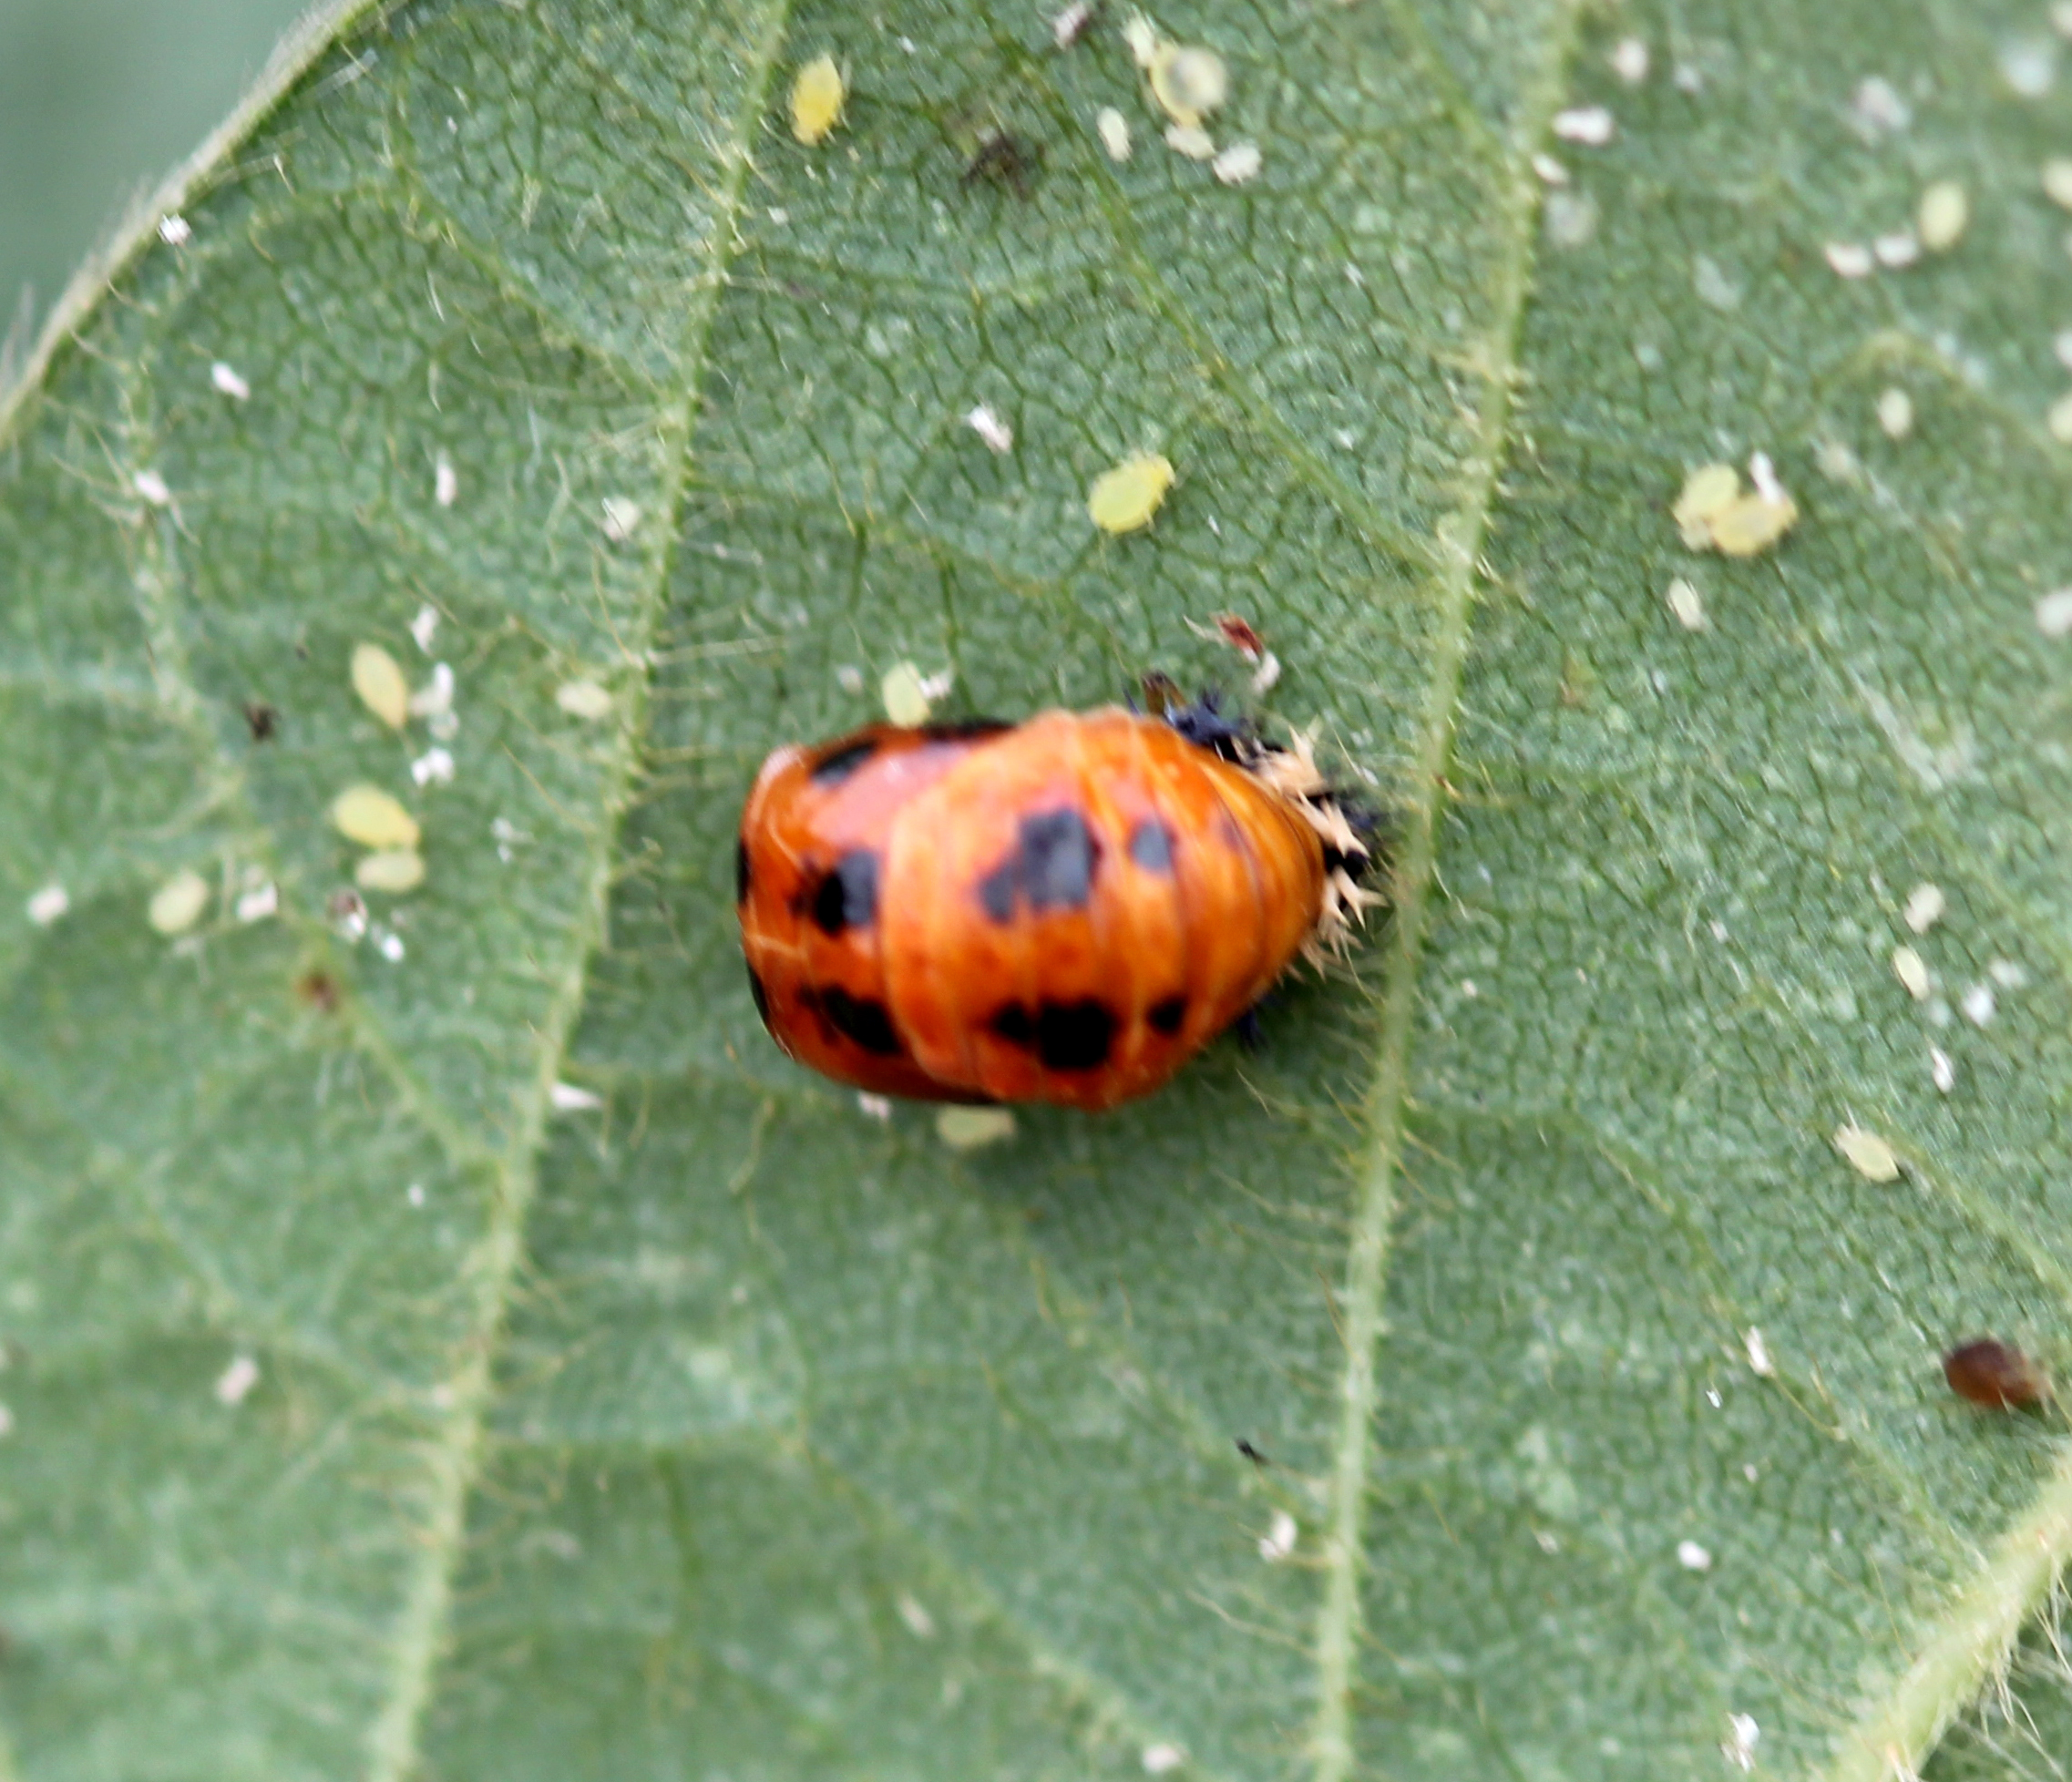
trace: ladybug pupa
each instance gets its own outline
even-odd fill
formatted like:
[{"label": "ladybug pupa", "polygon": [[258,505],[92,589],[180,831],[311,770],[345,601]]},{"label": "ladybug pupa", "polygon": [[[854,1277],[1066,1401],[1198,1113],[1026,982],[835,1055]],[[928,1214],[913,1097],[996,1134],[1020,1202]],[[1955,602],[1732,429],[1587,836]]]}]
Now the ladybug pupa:
[{"label": "ladybug pupa", "polygon": [[1046,711],[1024,722],[868,727],[816,746],[782,746],[765,760],[745,804],[737,848],[736,898],[751,990],[766,1028],[789,1057],[867,1092],[935,1101],[1046,1101],[1097,1111],[1153,1091],[1250,1008],[1297,957],[1335,949],[1376,896],[1359,883],[1373,861],[1372,822],[1330,790],[1304,739],[1277,745],[1205,702],[1183,704],[1157,680],[1146,684],[1155,710]]}]

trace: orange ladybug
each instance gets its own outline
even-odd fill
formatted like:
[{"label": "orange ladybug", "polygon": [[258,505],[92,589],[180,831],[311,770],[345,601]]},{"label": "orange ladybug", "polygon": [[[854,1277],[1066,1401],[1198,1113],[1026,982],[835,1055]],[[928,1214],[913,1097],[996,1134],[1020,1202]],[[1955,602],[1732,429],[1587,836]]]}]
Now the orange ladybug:
[{"label": "orange ladybug", "polygon": [[1257,999],[1299,952],[1336,939],[1372,896],[1356,883],[1371,853],[1301,742],[1281,749],[1203,704],[1164,703],[1164,716],[1123,710],[1048,711],[1014,726],[989,721],[903,728],[880,723],[815,747],[785,745],[765,760],[745,805],[737,848],[737,905],[753,997],[768,1030],[790,1057],[868,1091],[927,1100],[1045,1101],[1099,1110],[1154,1091]]}]

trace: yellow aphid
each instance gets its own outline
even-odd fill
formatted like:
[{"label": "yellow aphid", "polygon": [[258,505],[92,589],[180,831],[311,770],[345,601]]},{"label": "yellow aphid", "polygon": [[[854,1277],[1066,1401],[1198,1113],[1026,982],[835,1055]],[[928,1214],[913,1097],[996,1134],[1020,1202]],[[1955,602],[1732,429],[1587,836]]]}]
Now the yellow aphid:
[{"label": "yellow aphid", "polygon": [[1687,547],[1699,550],[1711,545],[1711,520],[1733,504],[1739,497],[1740,481],[1738,470],[1731,465],[1713,462],[1690,474],[1672,510]]},{"label": "yellow aphid", "polygon": [[364,642],[354,647],[351,661],[351,679],[354,689],[364,703],[388,727],[399,730],[408,722],[410,695],[408,684],[397,662],[379,645]]},{"label": "yellow aphid", "polygon": [[1098,527],[1113,535],[1132,531],[1149,524],[1174,481],[1174,469],[1164,455],[1149,454],[1133,456],[1100,476],[1091,487],[1087,503],[1089,516]]},{"label": "yellow aphid", "polygon": [[1795,523],[1798,517],[1797,506],[1789,497],[1751,494],[1739,497],[1710,520],[1711,544],[1725,556],[1741,558],[1758,555],[1778,541]]},{"label": "yellow aphid", "polygon": [[1849,1163],[1864,1178],[1874,1183],[1886,1183],[1897,1180],[1902,1169],[1901,1161],[1892,1145],[1881,1135],[1859,1127],[1851,1121],[1839,1128],[1833,1135],[1833,1143]]},{"label": "yellow aphid", "polygon": [[992,1107],[946,1107],[938,1113],[936,1122],[939,1139],[945,1145],[957,1150],[972,1149],[1012,1138],[1016,1129],[1015,1117],[1010,1109]]},{"label": "yellow aphid", "polygon": [[368,855],[361,860],[354,873],[355,881],[362,889],[398,895],[416,888],[425,878],[425,864],[420,855],[410,847],[386,849]]},{"label": "yellow aphid", "polygon": [[1221,57],[1207,48],[1160,43],[1155,48],[1147,72],[1154,98],[1173,122],[1184,127],[1199,128],[1206,117],[1223,104],[1228,93],[1228,72]]},{"label": "yellow aphid", "polygon": [[610,715],[613,708],[612,697],[607,690],[594,681],[580,680],[563,683],[557,689],[555,696],[557,706],[569,715],[587,722],[596,722]]},{"label": "yellow aphid", "polygon": [[163,883],[151,896],[148,911],[149,923],[159,933],[169,936],[182,933],[194,926],[206,907],[210,893],[206,880],[190,869],[183,869]]},{"label": "yellow aphid", "polygon": [[887,671],[881,680],[881,696],[888,722],[908,728],[924,723],[928,717],[931,702],[918,670],[912,661],[900,661]]},{"label": "yellow aphid", "polygon": [[371,848],[415,848],[422,834],[418,823],[392,794],[370,785],[359,784],[348,788],[334,800],[331,811],[333,824],[347,839]]},{"label": "yellow aphid", "polygon": [[830,134],[841,118],[846,91],[841,72],[831,56],[823,55],[801,67],[795,80],[790,100],[792,128],[795,139],[808,146],[817,146]]},{"label": "yellow aphid", "polygon": [[1946,179],[1932,183],[1922,194],[1916,221],[1921,242],[1931,252],[1943,252],[1953,247],[1964,233],[1969,220],[1968,196],[1962,183]]}]

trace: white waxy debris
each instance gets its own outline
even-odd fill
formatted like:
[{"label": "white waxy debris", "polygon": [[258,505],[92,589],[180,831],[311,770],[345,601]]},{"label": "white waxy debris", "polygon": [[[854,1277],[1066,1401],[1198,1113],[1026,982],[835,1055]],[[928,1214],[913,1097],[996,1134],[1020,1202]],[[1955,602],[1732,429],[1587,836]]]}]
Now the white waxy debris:
[{"label": "white waxy debris", "polygon": [[1560,1542],[1558,1535],[1551,1530],[1539,1529],[1533,1531],[1535,1543],[1543,1552],[1551,1556],[1560,1552]]},{"label": "white waxy debris", "polygon": [[1563,187],[1568,185],[1570,175],[1564,165],[1551,155],[1540,150],[1531,157],[1531,165],[1535,175],[1545,184],[1551,187]]},{"label": "white waxy debris", "polygon": [[1912,122],[1912,109],[1892,84],[1882,77],[1871,77],[1862,81],[1857,88],[1852,104],[1852,111],[1859,133],[1868,138],[1904,130]]},{"label": "white waxy debris", "polygon": [[2040,181],[2046,196],[2061,208],[2072,211],[2072,158],[2054,157],[2045,161],[2040,169]]},{"label": "white waxy debris", "polygon": [[578,680],[562,683],[556,691],[555,702],[559,709],[571,716],[586,722],[598,722],[610,715],[614,708],[614,701],[609,691],[592,680]]},{"label": "white waxy debris", "polygon": [[1627,85],[1638,85],[1646,80],[1650,69],[1650,53],[1645,39],[1629,36],[1616,46],[1609,59],[1614,73]]},{"label": "white waxy debris", "polygon": [[607,497],[601,502],[601,528],[609,540],[615,543],[625,542],[639,527],[643,511],[638,503],[621,497]]},{"label": "white waxy debris", "polygon": [[364,889],[388,895],[402,895],[416,888],[423,883],[426,870],[422,856],[412,848],[401,847],[378,850],[362,858],[355,870],[355,882]]},{"label": "white waxy debris", "polygon": [[1922,194],[1915,221],[1922,244],[1929,252],[1941,253],[1954,247],[1963,235],[1969,221],[1969,201],[1964,187],[1955,180],[1946,179],[1932,183]]},{"label": "white waxy debris", "polygon": [[1133,13],[1124,22],[1122,32],[1124,42],[1140,68],[1149,70],[1159,49],[1159,40],[1154,26],[1141,13]]},{"label": "white waxy debris", "polygon": [[426,1196],[423,1184],[419,1183],[411,1183],[405,1190],[406,1203],[415,1209],[421,1209],[426,1203]]},{"label": "white waxy debris", "polygon": [[409,714],[428,719],[435,719],[452,711],[456,679],[449,663],[435,662],[429,681],[408,698],[407,706]]},{"label": "white waxy debris", "polygon": [[453,507],[457,497],[457,476],[449,456],[442,450],[437,454],[435,464],[435,498],[436,506],[443,509]]},{"label": "white waxy debris", "polygon": [[1120,534],[1141,528],[1151,522],[1175,478],[1173,466],[1163,455],[1144,454],[1125,460],[1098,477],[1089,490],[1087,507],[1090,518],[1103,532]]},{"label": "white waxy debris", "polygon": [[249,382],[226,362],[219,360],[210,364],[210,378],[213,387],[219,392],[240,403],[249,399],[251,392]]},{"label": "white waxy debris", "polygon": [[450,783],[455,776],[456,762],[450,752],[442,746],[435,745],[411,763],[410,772],[414,783],[420,787],[434,783]]},{"label": "white waxy debris", "polygon": [[1154,1776],[1163,1775],[1180,1767],[1185,1760],[1185,1749],[1177,1745],[1170,1742],[1161,1742],[1144,1746],[1141,1756],[1142,1766],[1146,1774]]},{"label": "white waxy debris", "polygon": [[841,664],[836,670],[836,677],[838,687],[846,694],[856,695],[864,691],[865,677],[862,669],[853,664]]},{"label": "white waxy debris", "polygon": [[177,213],[170,213],[159,220],[157,230],[159,239],[168,245],[176,246],[184,245],[191,237],[191,227],[184,217]]},{"label": "white waxy debris", "polygon": [[2072,587],[2056,590],[2040,598],[2034,607],[2034,618],[2038,630],[2045,637],[2056,640],[2072,633]]},{"label": "white waxy debris", "polygon": [[70,906],[69,896],[64,886],[53,883],[41,887],[28,898],[25,910],[31,924],[40,927],[49,927],[67,914]]},{"label": "white waxy debris", "polygon": [[1593,106],[1567,109],[1554,115],[1551,126],[1553,133],[1558,138],[1587,146],[1602,146],[1610,142],[1616,133],[1616,124],[1612,114],[1605,107]]},{"label": "white waxy debris", "polygon": [[1129,124],[1120,110],[1113,107],[1104,107],[1098,113],[1095,120],[1096,129],[1106,153],[1112,160],[1120,163],[1130,159],[1132,152],[1132,138]]},{"label": "white waxy debris", "polygon": [[932,675],[922,676],[918,683],[922,696],[931,707],[948,696],[955,685],[955,671],[951,669],[945,669]]},{"label": "white waxy debris", "polygon": [[1954,1066],[1949,1055],[1939,1048],[1932,1045],[1929,1050],[1932,1080],[1938,1092],[1949,1094],[1954,1086]]},{"label": "white waxy debris", "polygon": [[135,473],[132,482],[136,493],[148,503],[161,507],[169,505],[172,498],[169,487],[163,476],[157,470],[146,469]]},{"label": "white waxy debris", "polygon": [[422,606],[410,622],[408,629],[422,654],[429,655],[440,621],[440,615],[436,609],[427,604]]},{"label": "white waxy debris", "polygon": [[895,1600],[895,1608],[902,1622],[915,1637],[921,1639],[932,1638],[936,1631],[936,1623],[927,1608],[910,1593],[901,1593]]},{"label": "white waxy debris", "polygon": [[1787,498],[1783,488],[1776,475],[1772,462],[1768,454],[1759,450],[1751,453],[1749,463],[1750,479],[1759,496],[1766,501],[1778,502]]},{"label": "white waxy debris", "polygon": [[1293,1553],[1298,1539],[1299,1531],[1297,1519],[1285,1510],[1277,1510],[1271,1518],[1267,1532],[1259,1539],[1257,1546],[1260,1558],[1272,1564],[1284,1561]]},{"label": "white waxy debris", "polygon": [[1860,1127],[1851,1120],[1837,1129],[1831,1138],[1835,1147],[1856,1172],[1869,1181],[1882,1183],[1897,1180],[1902,1169],[1901,1160],[1890,1143],[1882,1135]]},{"label": "white waxy debris", "polygon": [[888,1097],[871,1093],[867,1091],[859,1091],[856,1099],[859,1111],[867,1117],[888,1123],[892,1114],[892,1103]]},{"label": "white waxy debris", "polygon": [[1164,134],[1167,146],[1186,159],[1197,161],[1212,160],[1217,152],[1215,141],[1206,129],[1195,125],[1170,124]]},{"label": "white waxy debris", "polygon": [[589,1111],[600,1109],[605,1104],[600,1094],[581,1086],[558,1080],[549,1089],[549,1104],[553,1111],[562,1112]]},{"label": "white waxy debris", "polygon": [[354,648],[350,663],[351,684],[361,702],[384,723],[394,730],[402,730],[411,714],[412,705],[409,685],[398,664],[387,651],[376,644],[363,641]]},{"label": "white waxy debris", "polygon": [[1909,895],[1902,913],[1905,925],[1914,935],[1923,934],[1940,919],[1947,908],[1945,895],[1940,886],[1931,882],[1924,882],[1916,886]]},{"label": "white waxy debris", "polygon": [[1099,0],[1074,0],[1052,17],[1051,24],[1055,46],[1061,51],[1070,49],[1079,41],[1092,22],[1098,9]]},{"label": "white waxy debris", "polygon": [[2048,93],[2054,82],[2057,69],[2057,46],[2045,36],[2013,39],[2002,46],[1999,59],[2002,75],[2012,90],[2020,97],[2037,98]]},{"label": "white waxy debris", "polygon": [[1687,1570],[1700,1572],[1710,1570],[1714,1558],[1708,1549],[1696,1541],[1687,1539],[1678,1542],[1676,1552],[1678,1563]]},{"label": "white waxy debris", "polygon": [[169,936],[181,934],[195,926],[206,906],[210,894],[208,883],[192,869],[183,869],[164,882],[154,893],[148,906],[148,920],[154,930]]},{"label": "white waxy debris", "polygon": [[990,405],[981,403],[971,408],[964,417],[964,423],[992,453],[1003,456],[1011,451],[1014,442],[1013,429],[999,416]]},{"label": "white waxy debris", "polygon": [[1914,421],[1914,410],[1911,395],[1903,389],[1893,386],[1882,391],[1876,401],[1876,418],[1882,431],[1893,440],[1903,439],[1911,434]]},{"label": "white waxy debris", "polygon": [[1987,964],[1987,975],[2003,989],[2018,990],[2026,987],[2029,981],[2029,975],[2026,968],[2016,961],[2005,959],[1994,959]]},{"label": "white waxy debris", "polygon": [[1890,958],[1894,976],[1915,1001],[1925,1001],[1931,991],[1930,974],[1919,953],[1913,947],[1902,946],[1894,949]]},{"label": "white waxy debris", "polygon": [[1274,651],[1268,650],[1263,654],[1249,683],[1251,691],[1257,695],[1267,693],[1276,685],[1282,673],[1282,665]]},{"label": "white waxy debris", "polygon": [[797,141],[809,147],[816,146],[831,133],[840,120],[846,98],[846,84],[832,56],[823,54],[800,68],[795,79],[790,95],[790,113],[793,135]]},{"label": "white waxy debris", "polygon": [[1708,628],[1708,620],[1700,591],[1687,580],[1678,578],[1671,581],[1665,594],[1665,601],[1670,612],[1687,631],[1701,631]]},{"label": "white waxy debris", "polygon": [[901,661],[885,672],[880,684],[881,701],[888,721],[894,724],[908,728],[927,722],[931,703],[924,688],[921,675],[917,666],[909,661]]},{"label": "white waxy debris", "polygon": [[1961,999],[1959,1006],[1963,1015],[1975,1026],[1983,1029],[1991,1023],[1996,1015],[1997,1000],[1993,987],[1984,983],[1975,983],[1967,988]]},{"label": "white waxy debris", "polygon": [[368,924],[366,906],[357,892],[349,888],[336,892],[327,900],[326,913],[334,932],[349,944],[357,944],[367,933]]},{"label": "white waxy debris", "polygon": [[385,961],[392,964],[400,964],[405,956],[405,946],[402,937],[393,932],[385,932],[376,942],[377,949]]},{"label": "white waxy debris", "polygon": [[2062,329],[2053,335],[2053,353],[2061,366],[2072,371],[2072,329]]},{"label": "white waxy debris", "polygon": [[1247,182],[1258,174],[1263,165],[1261,151],[1255,143],[1240,142],[1225,147],[1212,161],[1212,170],[1218,180],[1226,185],[1238,185]]},{"label": "white waxy debris", "polygon": [[249,1355],[235,1356],[214,1383],[214,1394],[219,1402],[228,1408],[240,1406],[260,1380],[261,1371],[255,1360]]},{"label": "white waxy debris", "polygon": [[415,848],[422,835],[418,823],[393,795],[373,785],[354,784],[340,794],[330,809],[333,824],[346,838],[365,846],[376,848],[397,847]]},{"label": "white waxy debris", "polygon": [[1922,249],[1919,240],[1910,231],[1898,231],[1879,236],[1872,242],[1872,251],[1879,263],[1889,269],[1902,269],[1913,264],[1919,259]]},{"label": "white waxy debris", "polygon": [[1185,127],[1197,127],[1224,103],[1228,94],[1228,71],[1221,56],[1210,48],[1161,44],[1155,47],[1147,72],[1153,97],[1174,123]]},{"label": "white waxy debris", "polygon": [[952,1106],[939,1110],[936,1121],[939,1137],[945,1145],[957,1150],[973,1149],[1012,1138],[1017,1128],[1012,1111],[1005,1108]]},{"label": "white waxy debris", "polygon": [[1872,250],[1860,243],[1849,242],[1828,242],[1823,249],[1823,254],[1831,269],[1841,277],[1853,280],[1869,277],[1876,266]]},{"label": "white waxy debris", "polygon": [[2046,427],[2054,440],[2061,444],[2072,444],[2072,394],[2056,399],[2046,414]]},{"label": "white waxy debris", "polygon": [[1743,1772],[1752,1771],[1755,1764],[1755,1751],[1760,1737],[1760,1727],[1752,1715],[1735,1713],[1729,1715],[1729,1733],[1720,1748],[1728,1762]]},{"label": "white waxy debris", "polygon": [[1775,1366],[1763,1334],[1759,1327],[1751,1326],[1744,1333],[1744,1347],[1747,1361],[1750,1370],[1759,1377],[1772,1377],[1776,1372]]},{"label": "white waxy debris", "polygon": [[272,881],[267,880],[242,892],[236,900],[233,910],[236,920],[241,924],[250,924],[273,917],[279,909],[278,887]]}]

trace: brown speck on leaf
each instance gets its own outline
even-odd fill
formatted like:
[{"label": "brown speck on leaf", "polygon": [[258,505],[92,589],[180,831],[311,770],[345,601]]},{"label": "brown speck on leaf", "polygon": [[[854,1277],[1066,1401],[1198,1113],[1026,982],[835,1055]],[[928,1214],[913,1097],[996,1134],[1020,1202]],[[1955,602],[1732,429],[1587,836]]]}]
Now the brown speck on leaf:
[{"label": "brown speck on leaf", "polygon": [[341,991],[336,979],[323,969],[310,969],[296,979],[294,988],[297,999],[323,1015],[333,1013],[338,1007]]},{"label": "brown speck on leaf", "polygon": [[241,708],[252,741],[256,742],[263,742],[273,740],[278,732],[280,715],[274,707],[262,702],[247,702]]},{"label": "brown speck on leaf", "polygon": [[1030,179],[1041,162],[1041,149],[1010,130],[997,128],[985,135],[960,176],[959,184],[968,187],[981,179],[993,185],[1010,185],[1021,200],[1030,197]]},{"label": "brown speck on leaf", "polygon": [[1945,1379],[1953,1391],[1973,1404],[1997,1409],[2026,1408],[2037,1406],[2051,1394],[2050,1383],[2039,1367],[2017,1347],[1991,1336],[1969,1340],[1950,1350],[1942,1359]]}]

